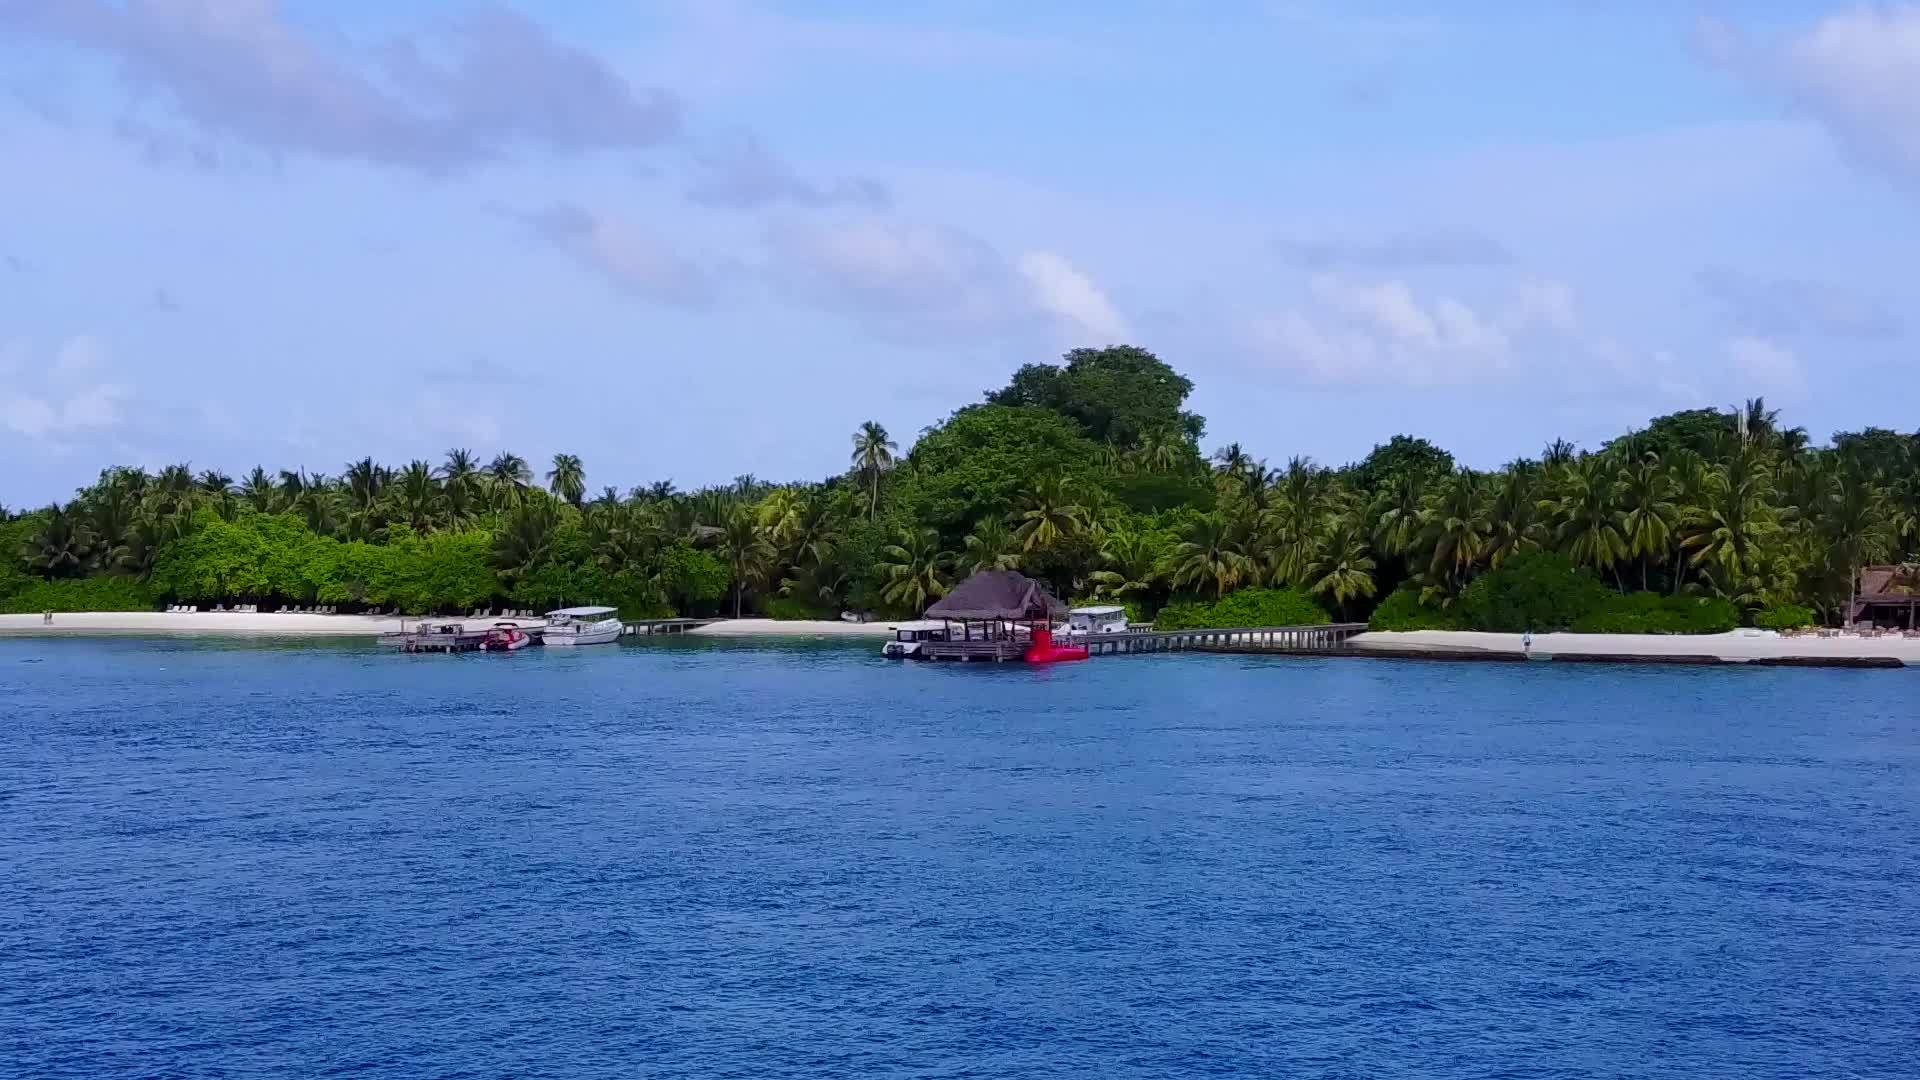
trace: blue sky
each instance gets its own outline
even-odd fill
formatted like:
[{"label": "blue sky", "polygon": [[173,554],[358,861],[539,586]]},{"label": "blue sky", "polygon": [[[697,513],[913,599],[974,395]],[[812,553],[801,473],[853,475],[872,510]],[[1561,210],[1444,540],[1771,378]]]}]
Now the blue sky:
[{"label": "blue sky", "polygon": [[657,2],[498,5],[247,0],[0,0],[0,501],[20,507],[63,496],[108,463],[338,470],[350,457],[437,458],[449,447],[583,455],[592,485],[817,477],[844,467],[854,427],[877,418],[903,441],[1026,363],[1121,340],[1151,348],[1195,380],[1209,448],[1237,440],[1261,456],[1347,462],[1399,430],[1429,435],[1472,464],[1494,465],[1562,436],[1589,446],[1661,412],[1764,395],[1821,438],[1842,426],[1920,427],[1912,338],[1920,190],[1920,4],[1231,2],[1106,4]]}]

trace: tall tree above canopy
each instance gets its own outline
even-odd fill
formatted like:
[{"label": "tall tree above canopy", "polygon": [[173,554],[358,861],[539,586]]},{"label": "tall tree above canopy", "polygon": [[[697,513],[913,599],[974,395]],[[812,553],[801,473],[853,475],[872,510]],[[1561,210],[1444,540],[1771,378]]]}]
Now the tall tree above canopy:
[{"label": "tall tree above canopy", "polygon": [[1353,482],[1363,490],[1376,491],[1394,484],[1400,477],[1412,474],[1424,479],[1453,472],[1454,460],[1451,454],[1423,438],[1395,434],[1387,443],[1378,445],[1354,468]]},{"label": "tall tree above canopy", "polygon": [[1100,349],[1075,349],[1064,355],[1065,366],[1030,364],[1019,369],[1006,387],[987,396],[993,404],[1047,408],[1075,420],[1097,441],[1129,449],[1139,446],[1150,437],[1176,434],[1189,440],[1198,439],[1206,426],[1203,418],[1182,408],[1194,385],[1149,351],[1133,346],[1116,346]]},{"label": "tall tree above canopy", "polygon": [[882,425],[872,420],[863,423],[853,437],[852,464],[868,483],[870,495],[869,516],[877,515],[879,500],[879,489],[881,474],[892,465],[898,448]]},{"label": "tall tree above canopy", "polygon": [[1604,444],[1605,451],[1627,451],[1631,457],[1639,457],[1650,453],[1664,460],[1669,459],[1678,451],[1689,450],[1706,458],[1714,458],[1733,425],[1729,414],[1714,409],[1702,408],[1681,411],[1653,418],[1645,429],[1621,436]]}]

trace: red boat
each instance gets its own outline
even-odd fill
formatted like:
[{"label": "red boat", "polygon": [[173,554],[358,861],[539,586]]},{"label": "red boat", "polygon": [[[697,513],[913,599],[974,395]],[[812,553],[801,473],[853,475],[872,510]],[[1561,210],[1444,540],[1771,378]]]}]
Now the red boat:
[{"label": "red boat", "polygon": [[513,623],[499,623],[488,630],[482,648],[487,651],[517,651],[533,643],[533,637]]}]

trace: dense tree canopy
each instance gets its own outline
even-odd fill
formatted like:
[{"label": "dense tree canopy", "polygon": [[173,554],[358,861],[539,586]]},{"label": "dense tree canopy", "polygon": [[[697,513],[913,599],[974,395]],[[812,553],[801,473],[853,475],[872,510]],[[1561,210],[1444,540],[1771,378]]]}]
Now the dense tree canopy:
[{"label": "dense tree canopy", "polygon": [[962,407],[903,449],[877,421],[854,425],[845,472],[816,482],[769,484],[752,477],[684,493],[669,481],[595,489],[580,457],[560,453],[542,471],[508,451],[485,459],[464,448],[394,467],[363,458],[326,472],[109,468],[67,503],[0,518],[0,607],[275,602],[414,612],[611,602],[631,616],[748,611],[830,617],[843,610],[913,614],[976,569],[1016,568],[1047,581],[1064,599],[1110,598],[1146,615],[1174,604],[1177,620],[1317,606],[1325,613],[1401,627],[1575,619],[1596,627],[1710,628],[1740,618],[1776,625],[1845,617],[1862,564],[1915,559],[1920,550],[1920,436],[1868,428],[1816,448],[1761,401],[1663,416],[1588,453],[1560,440],[1495,472],[1466,468],[1424,438],[1397,434],[1354,465],[1330,469],[1302,456],[1272,466],[1236,443],[1202,456],[1200,419],[1182,410],[1192,384],[1145,350],[1123,347],[1070,352],[1062,365],[1027,365],[986,401]]}]

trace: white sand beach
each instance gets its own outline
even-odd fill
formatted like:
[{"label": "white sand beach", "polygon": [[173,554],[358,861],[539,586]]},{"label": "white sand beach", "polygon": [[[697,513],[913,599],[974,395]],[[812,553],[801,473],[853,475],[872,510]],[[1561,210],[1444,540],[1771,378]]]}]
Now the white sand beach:
[{"label": "white sand beach", "polygon": [[[371,637],[417,625],[422,619],[356,615],[208,612],[176,613],[148,612],[55,613],[51,624],[40,614],[0,614],[0,635],[203,635],[317,637]],[[858,624],[824,620],[779,621],[761,618],[716,621],[688,632],[721,637],[815,637],[832,636],[889,637],[892,624],[883,621]],[[490,617],[436,616],[429,621],[462,622],[478,628],[505,621],[528,627],[542,625],[543,619],[498,620]]]},{"label": "white sand beach", "polygon": [[[1920,665],[1920,637],[1844,635],[1828,636],[1775,634],[1767,631],[1743,630],[1713,635],[1667,635],[1546,633],[1533,636],[1532,652],[1539,656],[1566,654],[1656,659],[1661,658],[1712,657],[1723,661],[1896,659],[1911,665]],[[1475,652],[1518,654],[1523,652],[1522,634],[1430,630],[1409,632],[1367,632],[1349,639],[1349,645],[1361,650]]]},{"label": "white sand beach", "polygon": [[[0,635],[214,635],[311,637],[352,636],[372,637],[418,624],[419,618],[313,614],[208,612],[178,613],[148,612],[55,613],[51,624],[40,614],[0,614]],[[436,621],[463,622],[479,627],[504,621],[526,626],[542,625],[539,619],[504,620],[451,617]]]},{"label": "white sand beach", "polygon": [[752,619],[723,619],[689,630],[692,635],[738,637],[786,636],[791,637],[853,636],[858,637],[891,637],[893,624],[885,621],[854,623],[835,620],[778,620],[756,618]]}]

